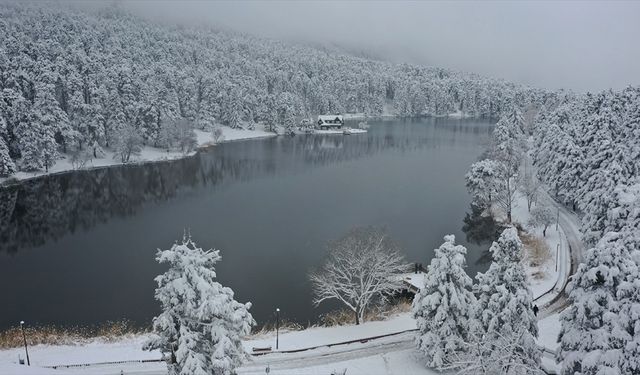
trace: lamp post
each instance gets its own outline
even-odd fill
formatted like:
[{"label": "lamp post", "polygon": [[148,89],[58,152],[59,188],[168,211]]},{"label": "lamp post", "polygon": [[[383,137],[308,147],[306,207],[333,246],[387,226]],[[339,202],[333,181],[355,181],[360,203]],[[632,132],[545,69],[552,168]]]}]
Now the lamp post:
[{"label": "lamp post", "polygon": [[27,361],[27,365],[30,366],[30,361],[29,357],[27,344],[26,337],[24,329],[24,321],[20,321],[20,324],[24,342],[26,357]]},{"label": "lamp post", "polygon": [[278,350],[279,344],[279,317],[280,309],[278,308],[276,308],[276,350]]},{"label": "lamp post", "polygon": [[558,267],[559,253],[559,249],[560,243],[557,244],[556,255],[556,272],[558,271]]}]

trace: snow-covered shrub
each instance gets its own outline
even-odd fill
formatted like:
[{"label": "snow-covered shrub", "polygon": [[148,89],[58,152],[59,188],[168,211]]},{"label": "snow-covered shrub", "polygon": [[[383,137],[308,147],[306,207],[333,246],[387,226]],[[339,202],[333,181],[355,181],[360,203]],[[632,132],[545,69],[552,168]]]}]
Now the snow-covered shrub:
[{"label": "snow-covered shrub", "polygon": [[92,156],[89,150],[84,149],[82,150],[77,150],[73,151],[69,157],[69,161],[70,161],[74,169],[81,169],[85,167],[87,163],[91,160]]}]

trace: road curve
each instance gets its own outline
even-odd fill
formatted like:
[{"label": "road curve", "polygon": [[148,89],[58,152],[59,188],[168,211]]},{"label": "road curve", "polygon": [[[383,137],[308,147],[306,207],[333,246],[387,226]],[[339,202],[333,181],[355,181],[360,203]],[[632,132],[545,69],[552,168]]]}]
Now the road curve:
[{"label": "road curve", "polygon": [[580,220],[577,215],[555,200],[547,193],[546,189],[541,189],[540,200],[559,211],[558,222],[566,236],[569,248],[570,262],[570,269],[566,279],[562,281],[563,283],[561,290],[551,301],[541,308],[538,318],[542,319],[556,313],[560,312],[569,305],[566,289],[569,279],[576,272],[578,265],[582,262],[585,251],[581,238],[580,225],[579,227]]}]

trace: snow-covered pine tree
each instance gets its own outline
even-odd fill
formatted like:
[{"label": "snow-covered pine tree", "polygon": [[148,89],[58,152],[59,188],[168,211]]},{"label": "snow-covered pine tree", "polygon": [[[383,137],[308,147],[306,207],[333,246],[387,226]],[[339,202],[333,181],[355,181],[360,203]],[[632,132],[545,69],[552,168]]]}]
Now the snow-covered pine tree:
[{"label": "snow-covered pine tree", "polygon": [[0,177],[6,177],[13,174],[17,171],[15,164],[9,154],[9,150],[2,136],[0,136]]},{"label": "snow-covered pine tree", "polygon": [[153,328],[157,335],[144,345],[146,350],[158,349],[164,354],[169,354],[168,370],[170,375],[184,375],[207,374],[226,375],[235,374],[235,370],[247,356],[240,339],[249,333],[255,322],[249,311],[250,303],[242,304],[236,301],[232,290],[216,282],[215,264],[221,259],[218,249],[205,251],[197,246],[189,237],[185,236],[180,244],[174,244],[170,250],[158,250],[156,258],[158,262],[168,264],[169,270],[155,279],[158,284],[154,297],[162,304],[162,313],[153,319]]},{"label": "snow-covered pine tree", "polygon": [[577,374],[585,375],[608,374],[627,374],[621,370],[625,365],[625,359],[622,354],[624,348],[632,339],[628,331],[633,322],[625,321],[624,317],[631,317],[627,314],[620,314],[624,298],[623,290],[637,273],[637,264],[632,260],[630,252],[624,244],[624,237],[618,233],[608,232],[587,254],[585,262],[579,266],[568,287],[571,306],[561,314],[561,329],[558,340],[560,344],[557,360],[562,363],[562,375]]},{"label": "snow-covered pine tree", "polygon": [[466,248],[460,245],[455,245],[455,238],[452,234],[444,237],[445,242],[435,251],[435,256],[428,267],[425,284],[415,298],[412,306],[413,314],[420,332],[417,338],[418,348],[425,356],[428,367],[442,368],[450,365],[456,353],[464,350],[469,339],[470,319],[473,314],[471,310],[475,304],[475,298],[471,290],[472,286],[472,279],[464,272]]},{"label": "snow-covered pine tree", "polygon": [[[0,106],[0,177],[6,177],[16,172],[17,170],[16,166],[13,160],[10,155],[9,151],[9,147],[5,141],[5,137],[7,133],[7,126]],[[0,99],[0,105],[2,105],[2,101]]]},{"label": "snow-covered pine tree", "polygon": [[621,300],[621,306],[619,316],[622,331],[625,332],[619,336],[626,338],[622,351],[621,368],[623,374],[640,374],[640,267],[636,261],[635,266],[630,269],[625,280],[618,289],[617,297]]},{"label": "snow-covered pine tree", "polygon": [[[522,264],[522,244],[514,227],[509,227],[503,231],[499,238],[490,248],[493,260],[488,271],[477,275],[478,282],[474,287],[478,301],[476,305],[475,316],[478,324],[475,328],[475,339],[483,341],[482,345],[486,348],[485,356],[496,362],[513,363],[521,364],[523,369],[534,367],[540,363],[541,354],[535,341],[538,334],[537,321],[533,312],[533,300],[526,274]],[[505,353],[492,351],[493,342],[499,343],[506,340],[517,341],[518,350],[505,356]],[[526,374],[530,371],[518,372],[516,365],[513,374]]]},{"label": "snow-covered pine tree", "polygon": [[497,162],[491,159],[485,159],[480,161],[473,163],[469,171],[465,176],[466,184],[467,188],[472,196],[472,202],[476,207],[484,209],[490,207],[497,193],[496,189],[499,170],[499,166]]}]

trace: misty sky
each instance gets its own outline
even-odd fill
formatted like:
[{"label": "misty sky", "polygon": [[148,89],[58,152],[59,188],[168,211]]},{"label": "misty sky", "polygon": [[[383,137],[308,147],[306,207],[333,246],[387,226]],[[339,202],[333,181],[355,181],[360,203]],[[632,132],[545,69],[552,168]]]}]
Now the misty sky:
[{"label": "misty sky", "polygon": [[581,91],[623,87],[629,84],[640,85],[640,2],[629,1],[617,2],[574,1],[568,2],[537,1],[533,2],[386,2],[292,1],[276,2],[256,1],[234,2],[212,1],[146,1],[126,1],[124,6],[139,14],[167,21],[186,23],[208,23],[224,28],[280,39],[317,42],[342,46],[394,61],[404,61],[474,72],[551,89],[569,88]]}]

